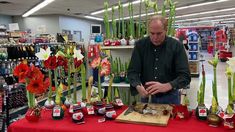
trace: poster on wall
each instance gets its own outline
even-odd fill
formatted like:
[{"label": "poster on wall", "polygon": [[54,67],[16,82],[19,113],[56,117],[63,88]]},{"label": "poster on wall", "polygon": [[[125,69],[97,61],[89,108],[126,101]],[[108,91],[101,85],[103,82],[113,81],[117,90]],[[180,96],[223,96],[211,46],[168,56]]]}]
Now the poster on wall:
[{"label": "poster on wall", "polygon": [[18,23],[10,23],[9,25],[9,29],[10,31],[14,31],[19,30],[19,27]]},{"label": "poster on wall", "polygon": [[42,33],[46,33],[46,25],[39,25],[37,28],[37,32]]}]

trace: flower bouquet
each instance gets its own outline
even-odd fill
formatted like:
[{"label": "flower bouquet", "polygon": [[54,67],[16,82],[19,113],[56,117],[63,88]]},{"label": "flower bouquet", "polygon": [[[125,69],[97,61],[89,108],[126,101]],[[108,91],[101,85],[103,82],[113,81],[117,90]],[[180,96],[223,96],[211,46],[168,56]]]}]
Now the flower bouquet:
[{"label": "flower bouquet", "polygon": [[28,65],[26,62],[23,62],[21,63],[15,67],[14,72],[14,76],[18,77],[20,83],[25,83],[27,91],[28,106],[29,108],[25,116],[28,121],[38,121],[40,117],[40,108],[36,105],[35,100],[35,95],[45,93],[50,84],[49,79],[45,77],[39,69],[40,68],[35,67],[33,64],[29,66]]}]

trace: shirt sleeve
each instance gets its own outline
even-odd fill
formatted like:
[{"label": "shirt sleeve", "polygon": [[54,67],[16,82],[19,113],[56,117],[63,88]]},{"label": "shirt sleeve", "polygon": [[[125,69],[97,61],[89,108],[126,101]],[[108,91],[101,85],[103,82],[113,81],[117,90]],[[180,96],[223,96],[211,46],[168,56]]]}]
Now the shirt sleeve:
[{"label": "shirt sleeve", "polygon": [[179,45],[174,56],[175,56],[174,59],[175,68],[176,72],[176,78],[172,81],[170,83],[173,89],[180,89],[186,87],[191,81],[190,71],[189,68],[188,59],[186,53],[185,49],[184,51],[184,46],[181,44],[179,44]]},{"label": "shirt sleeve", "polygon": [[128,69],[127,76],[129,80],[130,84],[130,86],[131,94],[134,95],[138,94],[137,89],[136,91],[136,86],[139,85],[141,85],[140,77],[141,69],[141,57],[140,52],[138,46],[138,44],[136,44],[132,53],[131,59]]}]

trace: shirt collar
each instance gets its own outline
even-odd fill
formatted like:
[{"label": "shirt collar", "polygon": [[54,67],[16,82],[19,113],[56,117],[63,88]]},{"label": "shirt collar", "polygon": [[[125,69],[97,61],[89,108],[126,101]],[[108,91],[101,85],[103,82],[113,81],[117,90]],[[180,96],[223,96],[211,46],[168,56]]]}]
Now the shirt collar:
[{"label": "shirt collar", "polygon": [[161,48],[165,46],[169,37],[167,36],[165,36],[165,40],[163,41],[161,45],[157,46],[155,46],[151,41],[149,36],[150,45],[155,49],[156,47],[156,49]]}]

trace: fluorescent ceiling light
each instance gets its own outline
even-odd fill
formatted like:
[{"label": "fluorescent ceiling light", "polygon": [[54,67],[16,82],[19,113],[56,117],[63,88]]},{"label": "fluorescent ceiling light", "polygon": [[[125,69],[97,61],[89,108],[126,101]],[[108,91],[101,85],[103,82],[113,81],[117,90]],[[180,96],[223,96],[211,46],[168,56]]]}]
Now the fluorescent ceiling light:
[{"label": "fluorescent ceiling light", "polygon": [[44,7],[53,2],[55,0],[44,0],[44,1],[34,7],[28,11],[24,14],[23,13],[22,17],[26,17],[34,13]]},{"label": "fluorescent ceiling light", "polygon": [[[195,22],[189,22],[192,23],[199,23],[212,22],[218,22],[223,21],[221,22],[228,21],[235,20],[235,18],[224,18],[222,19],[218,19],[210,20],[206,20]],[[176,23],[181,23],[181,21],[177,21]],[[235,21],[233,21],[234,22],[235,24]],[[187,21],[186,23],[188,23]]]},{"label": "fluorescent ceiling light", "polygon": [[83,16],[86,18],[95,20],[102,21],[104,20],[101,18],[90,16]]},{"label": "fluorescent ceiling light", "polygon": [[[103,8],[102,10],[96,11],[91,13],[91,15],[95,15],[105,12],[105,11]],[[138,4],[142,1],[138,0],[133,1],[131,2],[134,6],[134,4]],[[121,4],[124,6],[122,7],[127,7],[129,4],[129,2],[127,3]],[[112,9],[112,7],[108,8],[108,11],[111,11]],[[114,9],[118,9],[118,6],[114,6]],[[144,2],[143,0],[142,2]]]},{"label": "fluorescent ceiling light", "polygon": [[189,14],[185,15],[177,16],[174,18],[181,18],[185,17],[194,16],[208,14],[216,13],[221,12],[230,11],[235,10],[235,8],[226,8],[228,9],[215,10],[203,12]]},{"label": "fluorescent ceiling light", "polygon": [[189,19],[177,20],[176,21],[176,22],[180,22],[193,21],[197,20],[200,21],[206,19],[212,19],[217,18],[228,17],[235,16],[235,14],[229,14],[227,15],[221,15],[215,16],[205,17],[201,17]]},{"label": "fluorescent ceiling light", "polygon": [[218,1],[207,2],[196,4],[187,6],[181,7],[176,8],[176,10],[180,10],[185,9],[196,7],[208,5],[218,3],[229,1],[230,0],[216,0]]}]

